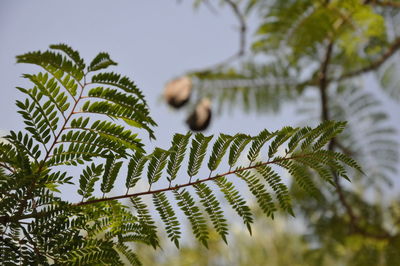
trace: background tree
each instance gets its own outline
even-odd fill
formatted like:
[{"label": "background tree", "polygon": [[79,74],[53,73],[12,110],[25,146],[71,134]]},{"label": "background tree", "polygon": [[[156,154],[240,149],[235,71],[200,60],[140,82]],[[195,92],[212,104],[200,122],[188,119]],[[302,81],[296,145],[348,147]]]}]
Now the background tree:
[{"label": "background tree", "polygon": [[[303,124],[312,125],[321,121],[336,119],[349,121],[349,125],[344,134],[329,142],[328,150],[344,152],[360,161],[366,174],[351,173],[352,186],[344,185],[338,178],[334,179],[336,190],[324,189],[318,202],[306,197],[300,192],[294,192],[300,203],[296,208],[302,214],[309,229],[306,233],[309,247],[305,252],[317,258],[317,266],[335,258],[342,257],[344,263],[359,265],[393,265],[399,260],[395,251],[399,249],[399,201],[391,195],[389,187],[397,183],[399,143],[398,127],[392,125],[399,108],[388,109],[387,105],[394,101],[397,106],[400,92],[398,74],[398,53],[400,42],[398,29],[400,1],[363,1],[359,0],[341,1],[227,1],[220,1],[238,17],[240,33],[239,51],[226,61],[209,68],[189,72],[184,75],[192,79],[191,101],[195,104],[206,97],[212,99],[214,111],[223,112],[235,109],[260,113],[279,111],[284,104],[297,104],[300,108],[299,117]],[[258,17],[259,24],[249,52],[246,48],[246,17],[255,13]],[[198,4],[210,5],[205,1],[197,1]]]}]

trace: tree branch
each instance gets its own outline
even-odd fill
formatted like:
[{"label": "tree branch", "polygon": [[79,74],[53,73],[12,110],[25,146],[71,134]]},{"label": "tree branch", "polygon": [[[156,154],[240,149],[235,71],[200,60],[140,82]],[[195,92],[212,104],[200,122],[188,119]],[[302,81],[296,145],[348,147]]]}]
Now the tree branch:
[{"label": "tree branch", "polygon": [[[381,234],[377,234],[371,233],[367,231],[359,225],[358,220],[359,219],[355,213],[352,207],[348,202],[346,198],[345,193],[340,183],[339,176],[334,172],[334,182],[336,186],[336,190],[340,201],[350,219],[351,232],[360,234],[367,237],[378,239],[385,239],[393,237],[389,233],[385,232]],[[321,102],[321,115],[322,121],[328,120],[330,119],[328,101],[328,95],[327,91],[330,81],[327,77],[328,69],[330,61],[332,55],[333,45],[332,39],[328,44],[324,59],[321,65],[321,70],[319,74],[319,87]],[[327,149],[333,151],[338,144],[335,139],[331,139]],[[376,62],[371,70],[376,68],[380,66],[387,58],[383,59],[382,58]],[[393,48],[383,55],[389,57],[394,53]],[[365,72],[364,70],[354,71],[354,75],[358,75]],[[368,68],[363,69],[368,69],[372,67],[372,64]],[[344,148],[341,144],[339,148]],[[398,46],[400,47],[400,38]],[[345,150],[349,153],[348,149]]]},{"label": "tree branch", "polygon": [[226,176],[237,173],[243,171],[253,169],[265,165],[274,164],[283,161],[290,160],[294,160],[298,158],[303,158],[307,157],[311,155],[311,154],[304,154],[290,157],[286,158],[281,158],[276,160],[270,161],[265,162],[242,168],[237,169],[221,174],[219,174],[202,179],[197,179],[196,181],[174,186],[169,186],[165,188],[153,190],[144,191],[130,194],[126,194],[112,197],[107,197],[73,204],[73,206],[81,206],[101,202],[121,199],[146,195],[160,193],[158,192],[163,192],[176,190],[181,188],[195,185],[201,183],[214,180],[218,178]]},{"label": "tree branch", "polygon": [[322,121],[326,121],[329,120],[329,112],[328,101],[327,88],[329,84],[329,79],[328,81],[327,75],[328,69],[332,54],[333,46],[333,42],[334,41],[330,40],[326,51],[325,57],[321,65],[321,70],[319,74],[319,85],[321,104],[321,117]]},{"label": "tree branch", "polygon": [[8,170],[13,173],[15,173],[15,170],[7,165],[6,163],[1,163],[0,161],[0,167],[2,167]]},{"label": "tree branch", "polygon": [[358,76],[374,70],[378,68],[392,56],[396,51],[400,49],[400,37],[399,37],[395,39],[395,40],[389,47],[386,52],[381,55],[381,57],[369,64],[369,65],[356,70],[345,73],[338,77],[339,78],[330,79],[330,81],[340,81]]},{"label": "tree branch", "polygon": [[370,1],[369,4],[378,6],[387,7],[400,8],[400,2],[386,1],[372,0],[374,1]]},{"label": "tree branch", "polygon": [[238,57],[244,55],[246,46],[246,34],[247,28],[244,15],[241,12],[237,4],[231,0],[224,0],[231,8],[234,13],[235,14],[239,21],[239,29],[240,33],[239,38],[239,50],[237,54]]}]

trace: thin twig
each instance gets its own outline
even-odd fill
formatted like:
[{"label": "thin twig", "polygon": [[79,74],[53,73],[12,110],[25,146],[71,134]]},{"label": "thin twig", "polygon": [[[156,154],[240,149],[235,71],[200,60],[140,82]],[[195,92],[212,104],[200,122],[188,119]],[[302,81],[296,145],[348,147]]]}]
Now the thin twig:
[{"label": "thin twig", "polygon": [[247,26],[244,14],[241,12],[239,7],[236,3],[231,0],[224,0],[230,7],[237,18],[239,22],[239,47],[238,51],[224,60],[218,63],[208,67],[201,69],[187,71],[190,73],[202,72],[206,72],[211,70],[220,68],[229,64],[245,55],[246,47],[246,40]]},{"label": "thin twig", "polygon": [[400,2],[386,1],[372,0],[374,1],[370,1],[369,4],[378,6],[387,7],[400,8]]},{"label": "thin twig", "polygon": [[213,176],[202,179],[198,179],[195,181],[179,185],[177,185],[160,189],[144,191],[135,193],[122,195],[91,200],[85,202],[81,202],[73,204],[73,206],[81,206],[101,202],[121,199],[146,195],[175,190],[182,188],[191,186],[209,181],[214,180],[218,178],[234,174],[239,172],[256,168],[264,165],[273,164],[283,161],[290,160],[294,160],[298,158],[304,158],[309,156],[312,154],[304,154],[286,158],[281,158],[276,160],[265,162],[242,168],[239,168],[222,174],[218,174]]},{"label": "thin twig", "polygon": [[394,53],[400,49],[400,37],[397,37],[389,47],[386,52],[381,55],[381,57],[374,61],[369,64],[369,65],[353,71],[348,72],[343,74],[337,78],[330,79],[329,81],[343,81],[343,80],[359,76],[359,75],[367,73],[374,70],[378,68],[390,58]]},{"label": "thin twig", "polygon": [[239,40],[239,51],[237,52],[237,56],[239,57],[243,55],[244,55],[246,46],[246,34],[247,28],[245,18],[243,14],[241,12],[237,4],[231,0],[225,0],[225,2],[229,5],[239,21],[239,33],[240,31]]}]

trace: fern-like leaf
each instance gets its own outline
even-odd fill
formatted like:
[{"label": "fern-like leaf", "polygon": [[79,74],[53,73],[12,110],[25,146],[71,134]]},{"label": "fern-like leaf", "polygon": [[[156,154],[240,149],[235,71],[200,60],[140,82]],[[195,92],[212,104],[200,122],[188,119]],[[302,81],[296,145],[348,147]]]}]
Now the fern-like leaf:
[{"label": "fern-like leaf", "polygon": [[175,179],[180,168],[185,155],[186,150],[189,140],[191,136],[191,133],[187,133],[186,135],[179,134],[175,134],[172,141],[172,146],[170,149],[170,154],[167,167],[167,172],[169,176],[167,178],[170,182]]},{"label": "fern-like leaf", "polygon": [[148,157],[143,154],[139,152],[136,152],[132,157],[129,162],[128,167],[128,171],[126,181],[126,185],[127,189],[134,187],[141,177],[144,169],[144,166],[148,160]]},{"label": "fern-like leaf", "polygon": [[201,213],[199,209],[195,204],[195,201],[188,191],[184,190],[181,191],[175,190],[173,192],[175,197],[178,202],[178,205],[184,213],[190,222],[192,227],[193,233],[198,240],[206,247],[208,247],[208,242],[207,242],[209,238],[208,234],[208,230],[205,219]]},{"label": "fern-like leaf", "polygon": [[229,204],[236,212],[242,219],[247,228],[251,235],[251,224],[252,224],[254,220],[251,211],[251,209],[246,205],[246,201],[240,196],[239,192],[235,189],[233,184],[230,182],[224,177],[220,177],[220,178],[215,179],[215,182],[219,187],[221,191],[224,195]]},{"label": "fern-like leaf", "polygon": [[137,215],[139,219],[139,222],[144,229],[148,236],[151,245],[155,248],[160,245],[159,244],[159,243],[157,235],[157,228],[154,221],[151,216],[145,203],[138,197],[131,197],[130,200],[133,206],[137,212]]},{"label": "fern-like leaf", "polygon": [[157,211],[159,212],[161,218],[165,225],[166,232],[168,237],[175,244],[178,249],[179,247],[179,239],[181,238],[180,225],[180,224],[171,205],[170,204],[165,194],[161,192],[162,193],[157,193],[153,194],[153,201]]},{"label": "fern-like leaf", "polygon": [[207,137],[200,133],[197,133],[194,139],[192,139],[192,143],[190,151],[188,168],[187,172],[190,177],[191,177],[195,176],[198,172],[200,168],[201,164],[204,159],[206,152],[208,143],[212,140],[212,136]]},{"label": "fern-like leaf", "polygon": [[95,71],[109,67],[111,65],[117,65],[117,63],[112,60],[111,59],[108,53],[102,52],[103,53],[99,53],[91,62],[88,68],[89,73],[90,72]]},{"label": "fern-like leaf", "polygon": [[229,162],[230,167],[233,167],[236,163],[240,156],[242,152],[250,141],[251,141],[251,137],[247,135],[243,134],[238,134],[233,137],[234,139],[231,146],[230,150],[228,164]]},{"label": "fern-like leaf", "polygon": [[259,182],[258,178],[254,175],[253,175],[248,171],[244,171],[236,174],[238,177],[245,181],[251,192],[255,197],[262,211],[269,217],[273,218],[276,211],[277,210],[274,203],[271,195],[266,190],[264,185]]},{"label": "fern-like leaf", "polygon": [[115,157],[111,156],[107,158],[106,163],[104,169],[104,173],[102,179],[101,188],[102,193],[106,193],[110,192],[114,185],[114,184],[123,162],[121,161],[117,162]]},{"label": "fern-like leaf", "polygon": [[101,175],[103,171],[103,165],[101,164],[96,166],[93,162],[92,164],[87,166],[83,171],[81,175],[80,174],[79,183],[80,187],[78,190],[78,194],[82,196],[82,199],[86,198],[90,198],[94,190],[94,186],[96,181],[99,180]]},{"label": "fern-like leaf", "polygon": [[200,200],[209,216],[217,232],[221,237],[226,244],[227,242],[226,237],[228,233],[228,228],[227,221],[224,217],[224,214],[218,201],[210,188],[204,183],[194,185],[196,192],[201,200]]},{"label": "fern-like leaf", "polygon": [[213,147],[212,149],[212,153],[209,160],[208,164],[208,168],[212,171],[213,171],[218,167],[230,144],[233,139],[230,135],[221,134],[215,142]]},{"label": "fern-like leaf", "polygon": [[168,156],[169,156],[169,152],[165,150],[158,148],[156,148],[153,153],[149,156],[149,162],[147,176],[149,184],[151,185],[159,180],[162,174],[162,172],[167,162]]}]

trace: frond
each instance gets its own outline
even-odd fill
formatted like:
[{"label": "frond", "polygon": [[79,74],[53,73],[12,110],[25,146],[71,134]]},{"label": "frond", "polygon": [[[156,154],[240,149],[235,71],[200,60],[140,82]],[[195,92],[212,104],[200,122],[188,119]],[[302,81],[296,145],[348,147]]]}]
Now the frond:
[{"label": "frond", "polygon": [[177,200],[179,206],[191,224],[193,233],[198,240],[206,247],[208,247],[208,239],[209,239],[207,226],[206,221],[199,209],[195,204],[195,201],[188,191],[184,190],[181,191],[175,190],[173,192],[176,200]]},{"label": "frond", "polygon": [[243,222],[246,226],[250,233],[251,235],[251,225],[254,221],[252,213],[250,208],[246,205],[246,201],[240,196],[239,192],[235,189],[234,185],[230,182],[224,177],[222,177],[217,179],[216,178],[215,182],[219,187],[221,191],[230,205],[243,220]]},{"label": "frond", "polygon": [[179,134],[175,134],[173,138],[170,150],[170,154],[167,167],[168,179],[170,182],[175,179],[180,168],[185,155],[187,145],[191,136],[191,133],[187,133],[186,135]]},{"label": "frond", "polygon": [[39,66],[50,73],[54,76],[59,79],[69,76],[73,77],[77,81],[81,81],[84,75],[83,69],[81,69],[68,59],[60,54],[50,51],[40,52],[42,51],[35,51],[37,52],[32,52],[17,56],[17,63],[23,63],[34,64]]},{"label": "frond", "polygon": [[208,168],[212,171],[214,170],[218,167],[230,144],[233,139],[230,135],[221,134],[215,142],[212,149],[212,153],[209,160],[208,164]]},{"label": "frond", "polygon": [[121,89],[127,93],[131,93],[135,95],[145,104],[146,104],[145,98],[141,91],[138,88],[129,78],[112,72],[104,72],[106,73],[101,73],[97,74],[92,77],[92,82],[99,84],[109,85],[114,86],[120,89]]},{"label": "frond", "polygon": [[123,254],[125,258],[129,261],[130,265],[137,266],[141,266],[142,264],[136,254],[127,246],[121,243],[120,243],[116,245],[116,247],[117,251]]},{"label": "frond", "polygon": [[192,139],[192,144],[191,146],[189,160],[187,174],[191,177],[197,174],[201,166],[202,161],[203,161],[206,154],[207,147],[212,138],[212,136],[207,137],[200,133],[197,133],[194,139]]},{"label": "frond", "polygon": [[123,162],[119,161],[117,162],[115,157],[111,156],[107,158],[104,168],[104,173],[102,178],[101,189],[102,193],[106,193],[110,192],[113,187],[118,174]]},{"label": "frond", "polygon": [[74,50],[69,46],[65,44],[58,44],[56,45],[51,45],[49,46],[51,49],[60,50],[67,54],[81,70],[85,69],[85,65],[84,61],[80,56],[78,51]]},{"label": "frond", "polygon": [[128,165],[128,171],[126,181],[126,185],[127,189],[134,187],[141,177],[144,169],[144,166],[148,160],[148,157],[143,154],[139,152],[136,152],[131,158]]},{"label": "frond", "polygon": [[[398,152],[399,143],[396,139],[397,130],[389,125],[389,118],[383,105],[371,94],[362,92],[355,89],[351,89],[337,95],[332,105],[332,109],[335,119],[346,119],[348,122],[346,128],[338,139],[343,148],[347,149],[347,155],[351,156],[357,159],[363,168],[364,172],[368,174],[367,178],[368,182],[375,183],[381,180],[390,183],[390,175],[398,173],[399,151]],[[337,154],[339,160],[343,155]],[[353,160],[349,158],[345,160]]]},{"label": "frond", "polygon": [[232,167],[236,164],[236,163],[242,153],[242,151],[246,148],[247,144],[251,141],[251,137],[247,135],[243,134],[236,134],[233,138],[233,139],[229,154],[229,158],[228,162],[231,168]]},{"label": "frond", "polygon": [[179,240],[181,237],[180,224],[176,216],[173,208],[170,204],[165,194],[165,193],[160,192],[162,193],[157,193],[153,194],[153,201],[156,208],[156,209],[160,215],[161,218],[165,225],[165,229],[168,237],[175,244],[178,249],[179,247]]},{"label": "frond", "polygon": [[154,221],[151,216],[149,212],[149,208],[143,202],[139,197],[131,197],[130,200],[135,210],[136,210],[140,225],[142,226],[145,232],[146,232],[151,245],[155,248],[160,245],[159,244],[159,243],[157,235],[157,228]]},{"label": "frond", "polygon": [[94,190],[94,186],[96,182],[100,179],[100,177],[103,172],[103,165],[101,164],[96,166],[93,162],[91,165],[89,165],[85,168],[80,176],[79,181],[79,185],[78,194],[82,196],[82,199],[91,197]]},{"label": "frond", "polygon": [[165,150],[158,148],[156,148],[152,154],[149,157],[148,171],[147,178],[148,176],[148,181],[150,185],[157,182],[160,178],[162,174],[162,172],[167,162],[168,156],[169,156],[169,152]]},{"label": "frond", "polygon": [[264,185],[260,183],[257,177],[249,172],[241,172],[236,174],[238,177],[245,181],[250,191],[255,197],[262,211],[269,217],[273,218],[274,216],[274,212],[277,210],[273,201],[271,194],[267,192]]},{"label": "frond", "polygon": [[[44,69],[43,73],[24,75],[33,85],[31,89],[18,88],[28,99],[16,102],[28,133],[11,131],[0,144],[0,184],[1,230],[5,228],[6,261],[16,261],[21,264],[47,264],[46,258],[37,253],[53,256],[55,264],[80,265],[84,264],[119,265],[123,263],[119,255],[124,256],[132,264],[140,264],[136,255],[126,243],[133,242],[159,247],[158,228],[151,215],[151,207],[146,204],[142,197],[152,195],[153,203],[163,222],[169,239],[178,247],[182,232],[181,223],[174,209],[175,203],[190,223],[195,238],[207,248],[209,236],[208,221],[226,243],[229,221],[222,210],[219,194],[223,195],[251,233],[253,214],[246,201],[230,180],[235,175],[246,184],[265,214],[272,218],[279,208],[293,216],[291,196],[287,187],[274,167],[283,167],[307,193],[317,195],[320,188],[314,184],[316,178],[332,183],[333,176],[337,175],[348,179],[348,168],[361,169],[356,162],[344,154],[326,150],[326,145],[342,132],[346,123],[329,121],[316,127],[296,128],[288,127],[272,132],[265,129],[255,136],[240,134],[233,135],[219,134],[212,143],[213,136],[191,133],[174,135],[169,149],[156,148],[148,154],[137,132],[145,131],[151,138],[155,138],[153,128],[156,124],[151,117],[143,94],[129,78],[110,72],[92,73],[116,64],[107,53],[101,53],[87,66],[77,52],[65,44],[51,45],[52,51],[28,53],[17,57],[18,62],[38,65]],[[80,182],[77,192],[82,198],[81,202],[73,203],[65,202],[58,196],[60,185],[72,184]],[[123,173],[125,179],[126,195],[107,196],[118,183],[117,179]],[[129,194],[129,189],[133,187],[146,176],[150,189]],[[64,169],[83,163],[79,179],[75,180]],[[129,197],[131,205],[125,206],[116,200]],[[226,158],[230,167],[224,171],[221,163]],[[96,182],[101,180],[99,185],[102,195],[96,195]],[[240,157],[247,158],[250,162],[242,165]],[[26,239],[36,245],[18,241]],[[377,113],[375,117],[378,121],[383,118]],[[16,251],[21,245],[25,252]],[[123,169],[127,165],[126,179]],[[22,224],[19,220],[25,220],[27,224]],[[198,201],[193,197],[196,192]],[[187,167],[182,167],[187,160]],[[202,176],[206,171],[211,173]]]},{"label": "frond", "polygon": [[110,66],[111,65],[117,65],[117,63],[112,60],[111,59],[108,53],[107,53],[101,52],[103,53],[99,53],[91,62],[88,68],[89,73],[90,72],[95,71],[101,70],[99,69],[104,69]]},{"label": "frond", "polygon": [[228,233],[228,226],[227,221],[224,217],[224,214],[218,201],[210,188],[204,183],[194,185],[196,192],[200,199],[200,200],[209,216],[213,224],[215,229],[224,241],[226,244],[227,242],[226,237]]},{"label": "frond", "polygon": [[274,136],[274,134],[272,134],[266,130],[263,130],[263,131],[259,133],[259,135],[254,137],[251,143],[250,149],[248,153],[247,157],[250,162],[254,162],[258,157],[263,146],[268,140]]}]

